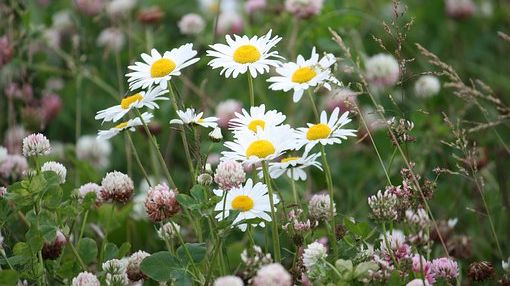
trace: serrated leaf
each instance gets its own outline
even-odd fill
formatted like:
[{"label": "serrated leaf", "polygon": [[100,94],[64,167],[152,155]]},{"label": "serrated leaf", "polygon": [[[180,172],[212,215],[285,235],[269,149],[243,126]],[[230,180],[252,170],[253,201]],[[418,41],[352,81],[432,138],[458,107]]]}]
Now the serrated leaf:
[{"label": "serrated leaf", "polygon": [[80,240],[78,244],[77,249],[78,253],[82,259],[84,263],[88,265],[88,264],[93,263],[96,259],[98,253],[98,249],[96,241],[90,238],[85,237]]},{"label": "serrated leaf", "polygon": [[176,270],[180,267],[179,262],[177,258],[166,251],[164,251],[155,253],[148,257],[143,260],[140,267],[141,271],[149,277],[157,281],[161,282],[168,281],[173,278],[172,271]]}]

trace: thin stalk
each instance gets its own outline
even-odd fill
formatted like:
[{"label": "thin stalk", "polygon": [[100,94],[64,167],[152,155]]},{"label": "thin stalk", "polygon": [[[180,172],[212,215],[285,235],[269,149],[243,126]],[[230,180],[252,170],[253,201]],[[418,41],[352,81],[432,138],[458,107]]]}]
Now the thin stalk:
[{"label": "thin stalk", "polygon": [[311,103],[315,119],[317,122],[318,124],[319,120],[319,116],[317,107],[314,100],[313,95],[310,89],[308,89],[307,92],[308,95]]},{"label": "thin stalk", "polygon": [[294,172],[292,167],[291,169],[291,177],[290,182],[291,180],[291,185],[294,201],[294,202],[297,206],[299,205],[299,201],[296,187],[295,182],[293,178],[294,176]]},{"label": "thin stalk", "polygon": [[77,243],[79,243],[83,236],[84,231],[88,216],[89,212],[89,210],[86,210],[83,218],[79,234],[78,241]]},{"label": "thin stalk", "polygon": [[254,89],[253,78],[249,72],[247,73],[248,81],[249,90],[250,102],[250,106],[255,106],[254,91]]},{"label": "thin stalk", "polygon": [[157,152],[158,158],[163,169],[165,173],[166,178],[173,188],[177,187],[176,186],[172,177],[169,172],[168,168],[162,155],[158,144],[155,138],[150,131],[139,110],[135,108],[138,117],[140,118],[145,131],[151,142],[154,148]]},{"label": "thin stalk", "polygon": [[9,261],[4,250],[2,248],[0,251],[1,252],[3,257],[11,270],[15,270]]},{"label": "thin stalk", "polygon": [[278,221],[276,212],[274,204],[273,191],[271,183],[270,175],[269,174],[267,162],[263,161],[262,163],[263,171],[265,182],[268,188],[268,192],[270,204],[272,220],[272,236],[274,253],[276,262],[281,262],[280,244],[278,230]]},{"label": "thin stalk", "polygon": [[190,261],[191,264],[195,275],[198,275],[200,272],[194,262],[193,258],[190,253],[185,243],[181,234],[177,229],[175,225],[171,220],[170,222],[171,224],[179,240],[179,241],[184,249],[186,255]]},{"label": "thin stalk", "polygon": [[87,271],[88,270],[86,265],[78,253],[72,242],[70,242],[69,245],[74,255],[78,261],[79,264],[83,271]]},{"label": "thin stalk", "polygon": [[139,155],[133,142],[129,132],[126,132],[128,140],[130,144],[132,150],[136,161],[143,175],[149,186],[150,187],[152,186],[147,173],[141,162]]},{"label": "thin stalk", "polygon": [[331,219],[330,217],[331,222],[330,222],[332,230],[331,231],[331,236],[332,240],[331,243],[333,251],[336,253],[336,240],[335,229],[336,225],[335,220],[335,216],[334,193],[333,184],[332,180],[330,167],[327,158],[324,146],[321,144],[319,144],[324,167],[324,171],[326,179],[327,187],[330,199],[330,213]]}]

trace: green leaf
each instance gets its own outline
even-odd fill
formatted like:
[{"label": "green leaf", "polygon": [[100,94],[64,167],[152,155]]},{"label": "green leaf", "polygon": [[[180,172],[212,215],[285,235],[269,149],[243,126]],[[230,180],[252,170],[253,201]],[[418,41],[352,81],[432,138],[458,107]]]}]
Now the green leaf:
[{"label": "green leaf", "polygon": [[118,251],[118,247],[114,244],[109,242],[105,245],[104,257],[104,261],[106,261],[112,259],[117,258]]},{"label": "green leaf", "polygon": [[175,285],[186,286],[191,286],[192,284],[192,280],[189,276],[187,272],[183,269],[179,269],[177,270],[171,271],[170,275],[175,281]]},{"label": "green leaf", "polygon": [[350,272],[353,270],[353,266],[352,261],[349,260],[339,259],[335,262],[335,266],[339,271],[340,272]]},{"label": "green leaf", "polygon": [[205,243],[186,243],[185,246],[180,246],[177,250],[177,255],[182,262],[186,264],[190,263],[189,262],[189,259],[187,255],[184,247],[186,247],[188,250],[192,258],[195,263],[200,263],[204,258],[206,254],[206,248]]},{"label": "green leaf", "polygon": [[45,190],[46,186],[47,186],[47,182],[43,174],[40,174],[35,176],[31,179],[28,187],[31,193],[36,194]]},{"label": "green leaf", "polygon": [[0,272],[0,285],[4,285],[7,286],[12,285],[16,285],[18,281],[18,275],[16,271],[12,270],[3,270],[1,271]]},{"label": "green leaf", "polygon": [[193,198],[188,195],[184,194],[178,194],[177,196],[177,200],[179,203],[181,205],[186,208],[191,209],[195,208],[197,204],[197,202]]},{"label": "green leaf", "polygon": [[119,249],[117,254],[118,258],[120,258],[126,256],[129,252],[131,248],[131,244],[127,242],[124,242]]},{"label": "green leaf", "polygon": [[43,196],[42,199],[42,205],[46,208],[52,210],[53,210],[59,207],[63,195],[63,191],[61,187],[57,185],[56,186],[52,185],[53,186],[48,186],[47,190],[45,191]]},{"label": "green leaf", "polygon": [[364,277],[369,274],[368,273],[369,270],[375,271],[379,268],[377,264],[376,263],[371,261],[366,261],[368,262],[363,262],[357,265],[355,270],[354,273],[354,277],[357,279],[359,279]]},{"label": "green leaf", "polygon": [[86,238],[82,238],[78,244],[77,249],[78,253],[82,259],[84,263],[88,265],[89,264],[95,261],[98,253],[98,248],[95,240],[85,237]]},{"label": "green leaf", "polygon": [[[141,271],[149,277],[157,281],[162,281],[160,282],[168,281],[176,275],[171,271],[174,271],[180,267],[179,262],[177,258],[166,251],[165,251],[155,253],[148,257],[143,260],[141,264]],[[181,285],[180,283],[176,285]]]},{"label": "green leaf", "polygon": [[43,238],[45,239],[43,240],[50,242],[55,240],[57,228],[53,225],[49,225],[45,224],[40,226],[40,230]]},{"label": "green leaf", "polygon": [[205,187],[197,184],[193,186],[190,192],[192,197],[199,203],[205,202],[206,201],[205,194]]},{"label": "green leaf", "polygon": [[34,227],[32,227],[25,235],[32,254],[36,254],[38,251],[42,249],[44,242],[44,240],[41,234],[41,232]]}]

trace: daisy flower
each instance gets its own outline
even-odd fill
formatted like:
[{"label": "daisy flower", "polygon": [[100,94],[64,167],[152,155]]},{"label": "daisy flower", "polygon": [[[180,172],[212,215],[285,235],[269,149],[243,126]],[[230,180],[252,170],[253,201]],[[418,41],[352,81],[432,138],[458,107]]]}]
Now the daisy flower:
[{"label": "daisy flower", "polygon": [[[318,169],[322,170],[321,163],[317,161],[317,158],[320,157],[320,153],[310,154],[312,155],[304,154],[302,156],[290,156],[282,158],[279,162],[273,162],[269,164],[269,173],[271,178],[275,179],[286,173],[288,177],[296,181],[300,180],[304,181],[308,178],[306,172],[304,169],[311,166],[317,167]],[[261,179],[263,176],[263,172],[261,170],[258,174]]]},{"label": "daisy flower", "polygon": [[270,110],[266,112],[264,104],[258,106],[254,106],[250,107],[250,113],[246,109],[242,109],[242,113],[235,113],[235,117],[229,121],[230,129],[237,133],[238,132],[248,131],[249,132],[257,132],[257,128],[259,127],[263,129],[267,126],[277,126],[281,124],[287,117],[281,113],[275,110]]},{"label": "daisy flower", "polygon": [[116,122],[128,113],[131,109],[136,108],[148,107],[150,109],[155,109],[160,107],[155,101],[160,100],[168,100],[169,98],[162,95],[168,93],[168,90],[162,90],[158,85],[157,87],[148,89],[147,92],[141,91],[132,95],[126,97],[121,100],[120,104],[100,111],[96,113],[95,119],[97,120],[102,119],[104,123],[106,121],[111,121]]},{"label": "daisy flower", "polygon": [[352,121],[352,120],[348,118],[349,112],[345,112],[339,118],[339,109],[338,107],[334,109],[328,121],[326,112],[322,110],[320,117],[320,122],[317,124],[312,124],[308,123],[308,127],[304,128],[298,128],[296,136],[298,138],[296,143],[299,149],[305,146],[305,153],[308,153],[315,145],[319,143],[323,145],[334,144],[339,144],[349,136],[355,136],[356,130],[350,129],[343,129],[342,127]]},{"label": "daisy flower", "polygon": [[292,89],[294,90],[293,99],[294,102],[298,102],[301,98],[305,90],[307,90],[311,87],[315,87],[321,85],[331,91],[331,84],[340,85],[340,82],[332,75],[331,66],[335,64],[336,60],[335,56],[332,54],[325,54],[319,61],[319,55],[313,47],[310,59],[305,60],[303,56],[299,55],[296,62],[289,62],[284,64],[280,67],[276,68],[276,72],[280,75],[269,78],[268,81],[273,83],[268,87],[273,90],[282,90],[286,92]]},{"label": "daisy flower", "polygon": [[[267,186],[260,182],[254,185],[252,179],[248,179],[245,185],[243,186],[233,188],[226,193],[226,200],[225,209],[223,209],[224,201],[222,200],[217,203],[214,210],[219,212],[216,217],[220,221],[229,216],[230,211],[239,211],[239,215],[234,219],[233,224],[243,231],[246,231],[248,224],[242,221],[258,218],[264,221],[253,225],[264,227],[265,225],[264,220],[270,223],[272,219],[269,213],[271,212],[270,203]],[[217,189],[212,191],[218,196],[223,197],[225,191]],[[273,194],[273,200],[276,205],[279,201],[278,196]]]},{"label": "daisy flower", "polygon": [[194,124],[199,125],[206,128],[216,128],[217,126],[217,122],[218,118],[214,117],[212,117],[202,118],[203,114],[203,112],[201,112],[197,114],[193,108],[187,108],[186,111],[177,110],[177,114],[180,119],[172,119],[169,124]]},{"label": "daisy flower", "polygon": [[280,156],[286,151],[295,149],[296,143],[295,131],[287,125],[281,125],[283,126],[269,127],[269,126],[263,129],[259,126],[256,133],[250,132],[240,132],[236,133],[235,140],[223,143],[225,144],[223,145],[232,151],[223,151],[223,160],[234,160],[239,162],[252,164],[263,161],[272,160]]},{"label": "daisy flower", "polygon": [[[99,139],[97,140],[107,140],[115,136],[121,132],[125,130],[135,131],[135,127],[140,126],[143,124],[141,119],[138,117],[121,123],[107,130],[99,130],[97,138]],[[143,122],[147,123],[151,120],[153,116],[151,113],[146,112],[142,114]]]},{"label": "daisy flower", "polygon": [[144,62],[135,62],[135,64],[127,67],[133,71],[127,74],[130,89],[133,90],[140,88],[146,88],[153,85],[158,85],[163,89],[167,89],[167,83],[172,77],[181,75],[181,70],[199,61],[199,58],[195,58],[197,51],[193,50],[193,44],[189,43],[166,52],[162,56],[156,49],[152,49],[150,54],[143,53],[141,56]]},{"label": "daisy flower", "polygon": [[207,56],[214,57],[208,64],[214,69],[218,68],[222,68],[220,74],[228,78],[232,75],[234,79],[240,74],[244,74],[249,70],[252,77],[256,78],[257,74],[262,74],[269,71],[270,66],[279,66],[281,62],[273,58],[281,58],[276,51],[270,51],[282,38],[278,36],[271,37],[271,29],[267,34],[261,37],[256,36],[251,38],[245,36],[241,37],[235,34],[233,40],[230,34],[226,36],[227,45],[223,44],[218,44],[210,45],[211,50],[207,50]]}]

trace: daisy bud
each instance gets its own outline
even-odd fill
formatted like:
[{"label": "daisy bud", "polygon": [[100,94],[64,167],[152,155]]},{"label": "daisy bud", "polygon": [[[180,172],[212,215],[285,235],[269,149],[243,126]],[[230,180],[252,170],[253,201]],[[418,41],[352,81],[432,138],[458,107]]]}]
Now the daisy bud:
[{"label": "daisy bud", "polygon": [[178,26],[181,33],[185,35],[195,35],[199,34],[204,30],[205,26],[205,22],[203,18],[199,15],[194,13],[190,13],[183,16],[178,23]]},{"label": "daisy bud", "polygon": [[197,178],[197,183],[204,186],[208,186],[212,184],[213,180],[212,176],[211,175],[207,173],[202,173],[204,174],[200,174]]},{"label": "daisy bud", "polygon": [[81,272],[76,277],[72,279],[72,286],[100,286],[100,283],[98,279],[94,274],[87,272]]},{"label": "daisy bud", "polygon": [[105,5],[104,0],[74,0],[75,5],[78,10],[82,13],[89,16],[94,16],[100,13],[104,6]]},{"label": "daisy bud", "polygon": [[265,0],[247,0],[245,4],[245,10],[248,14],[252,14],[256,11],[265,9],[267,5],[267,1]]},{"label": "daisy bud", "polygon": [[223,136],[220,128],[219,127],[215,127],[208,135],[209,135],[209,139],[214,142],[221,142],[223,140]]},{"label": "daisy bud", "polygon": [[121,51],[125,44],[126,39],[124,34],[123,33],[120,29],[111,27],[112,28],[107,28],[101,31],[97,39],[97,44],[99,47],[103,47],[110,51],[117,52]]},{"label": "daisy bud", "polygon": [[138,281],[146,278],[146,275],[142,273],[141,268],[140,270],[140,265],[144,258],[145,258],[151,255],[150,254],[144,251],[140,250],[140,251],[134,253],[129,257],[126,270],[128,278],[132,281]]},{"label": "daisy bud", "polygon": [[400,74],[400,70],[398,61],[391,55],[387,54],[378,54],[373,56],[366,60],[365,65],[365,69],[366,77],[370,84],[377,88],[386,88],[392,86],[396,84],[399,78]]},{"label": "daisy bud", "polygon": [[[331,215],[330,204],[330,198],[328,194],[314,194],[310,200],[308,207],[309,215],[312,220],[319,221],[328,219]],[[333,206],[334,214],[335,216],[336,212],[335,206]]]},{"label": "daisy bud", "polygon": [[28,136],[23,139],[23,145],[22,149],[24,157],[40,156],[49,154],[51,149],[50,141],[42,134],[38,133],[36,134],[32,134]]},{"label": "daisy bud", "polygon": [[81,186],[78,191],[78,199],[80,203],[81,204],[88,193],[95,193],[96,197],[95,202],[96,202],[96,206],[100,206],[103,202],[101,195],[101,193],[102,187],[97,184],[93,183],[88,183]]},{"label": "daisy bud", "polygon": [[102,185],[101,197],[106,201],[110,201],[117,202],[122,204],[127,202],[131,197],[133,193],[134,189],[134,184],[131,178],[125,174],[117,171],[106,173],[106,176],[102,179],[101,187]]},{"label": "daisy bud", "polygon": [[235,117],[235,112],[240,113],[242,110],[242,104],[240,101],[232,99],[228,99],[217,104],[215,117],[216,116],[218,119],[218,125],[222,128],[227,128],[228,126],[229,121]]},{"label": "daisy bud", "polygon": [[57,230],[55,239],[51,242],[44,242],[44,244],[42,250],[42,255],[44,259],[54,260],[60,256],[64,247],[67,242],[66,238],[60,230]]},{"label": "daisy bud", "polygon": [[387,190],[384,193],[379,190],[377,194],[369,197],[368,200],[368,204],[371,209],[372,217],[377,220],[388,221],[393,221],[398,219],[398,214],[397,207],[398,201],[396,195],[392,193]]},{"label": "daisy bud", "polygon": [[446,11],[449,17],[460,20],[473,16],[476,11],[476,7],[475,3],[471,0],[445,0],[446,7]]},{"label": "daisy bud", "polygon": [[156,6],[151,6],[153,7],[146,8],[141,10],[138,15],[138,21],[144,24],[155,24],[160,22],[164,16],[165,14],[163,10],[160,7]]},{"label": "daisy bud", "polygon": [[11,178],[11,179],[15,180],[23,176],[28,169],[28,163],[25,157],[18,155],[8,155],[3,162],[0,162],[0,177],[7,179]]},{"label": "daisy bud", "polygon": [[244,283],[242,279],[236,276],[230,275],[226,276],[220,277],[214,281],[213,286],[244,286]]},{"label": "daisy bud", "polygon": [[253,279],[252,284],[254,286],[292,286],[292,276],[288,272],[281,264],[277,263],[268,264],[263,266],[258,270],[256,275]]},{"label": "daisy bud", "polygon": [[285,0],[285,7],[286,11],[292,14],[297,18],[306,19],[319,14],[322,8],[324,0]]},{"label": "daisy bud", "polygon": [[9,63],[12,58],[13,54],[13,49],[8,37],[5,35],[1,37],[0,38],[0,68]]},{"label": "daisy bud", "polygon": [[169,218],[176,214],[180,209],[179,203],[178,203],[176,198],[177,192],[170,189],[165,183],[149,188],[145,202],[145,206],[146,212],[149,218],[154,222],[159,222]]},{"label": "daisy bud", "polygon": [[414,88],[416,96],[426,98],[426,97],[430,97],[438,94],[441,88],[440,80],[436,77],[431,75],[424,75],[419,78],[416,82]]},{"label": "daisy bud", "polygon": [[320,260],[324,259],[328,256],[326,247],[322,244],[318,242],[314,242],[310,244],[304,249],[304,250],[302,258],[303,262],[303,264],[306,268],[309,271],[314,268],[316,264],[320,262]]},{"label": "daisy bud", "polygon": [[87,161],[89,163],[96,169],[105,169],[109,164],[109,157],[111,153],[112,149],[111,145],[109,141],[105,140],[98,139],[96,135],[84,135],[77,140],[76,147],[76,155],[79,160]]},{"label": "daisy bud", "polygon": [[41,171],[44,172],[50,171],[56,173],[59,178],[59,182],[60,184],[64,184],[66,180],[67,168],[66,170],[65,166],[60,163],[54,161],[51,161],[44,163],[41,168]]},{"label": "daisy bud", "polygon": [[246,174],[243,167],[239,162],[231,160],[232,161],[221,161],[218,166],[215,173],[214,177],[214,181],[220,186],[220,188],[227,191],[235,187],[239,187],[243,183],[244,183],[246,178]]},{"label": "daisy bud", "polygon": [[469,265],[468,272],[468,276],[471,280],[479,282],[482,281],[486,280],[494,276],[495,272],[494,266],[493,266],[491,262],[486,261],[482,261],[480,262],[474,262]]},{"label": "daisy bud", "polygon": [[169,222],[165,224],[157,231],[159,239],[166,240],[164,241],[170,240],[176,236],[177,232],[180,232],[180,226],[172,222]]},{"label": "daisy bud", "polygon": [[450,280],[454,280],[458,277],[459,273],[459,268],[457,262],[456,262],[450,258],[442,257],[443,258],[434,259],[432,262],[432,271],[434,274],[436,278],[443,278],[450,281]]}]

